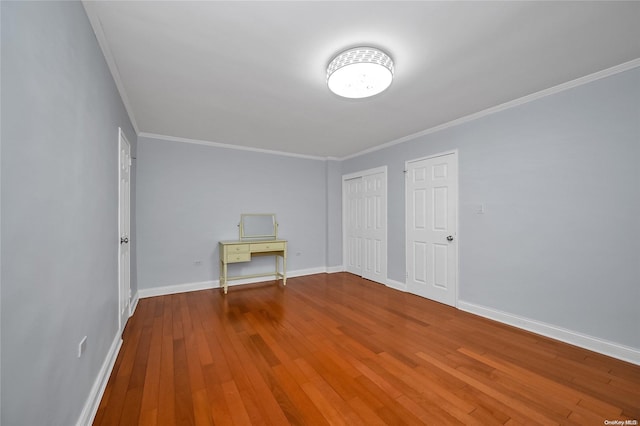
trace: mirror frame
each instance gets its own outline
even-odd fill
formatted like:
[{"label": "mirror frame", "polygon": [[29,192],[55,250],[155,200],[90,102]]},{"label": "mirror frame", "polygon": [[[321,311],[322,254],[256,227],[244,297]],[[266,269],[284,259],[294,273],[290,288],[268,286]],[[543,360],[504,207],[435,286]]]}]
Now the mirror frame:
[{"label": "mirror frame", "polygon": [[[249,214],[241,214],[239,226],[239,234],[240,240],[277,239],[278,224],[276,220],[276,214],[265,214],[251,213]],[[246,234],[245,220],[252,217],[270,217],[273,225],[273,229],[271,233],[265,234]]]}]

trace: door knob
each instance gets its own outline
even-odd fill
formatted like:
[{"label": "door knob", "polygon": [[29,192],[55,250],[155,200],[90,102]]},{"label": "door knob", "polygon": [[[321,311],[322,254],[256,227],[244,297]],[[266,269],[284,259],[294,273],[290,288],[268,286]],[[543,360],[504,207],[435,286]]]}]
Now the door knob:
[{"label": "door knob", "polygon": [[446,237],[447,241],[451,242],[452,240],[453,242],[453,236],[450,235]]},{"label": "door knob", "polygon": [[121,237],[120,243],[122,244],[124,243],[128,243],[129,241],[128,237]]}]

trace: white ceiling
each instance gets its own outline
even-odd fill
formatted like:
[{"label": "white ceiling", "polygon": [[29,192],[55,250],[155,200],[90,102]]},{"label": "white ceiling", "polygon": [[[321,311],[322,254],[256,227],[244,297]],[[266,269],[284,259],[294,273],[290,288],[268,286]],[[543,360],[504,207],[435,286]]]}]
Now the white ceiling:
[{"label": "white ceiling", "polygon": [[[338,1],[240,2],[85,1],[85,7],[137,132],[320,157],[345,157],[607,68],[640,58],[640,2],[460,2]],[[336,53],[362,44],[382,48],[395,60],[395,80],[386,92],[365,100],[345,100],[328,91],[325,80],[326,67]]]}]

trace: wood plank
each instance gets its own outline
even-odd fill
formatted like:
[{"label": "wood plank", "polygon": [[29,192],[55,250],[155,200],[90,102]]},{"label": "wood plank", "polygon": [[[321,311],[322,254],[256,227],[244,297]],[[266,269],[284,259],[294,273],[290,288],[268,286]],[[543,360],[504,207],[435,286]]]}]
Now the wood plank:
[{"label": "wood plank", "polygon": [[160,355],[160,361],[161,365],[160,370],[158,404],[158,426],[175,424],[175,399],[174,376],[174,348],[173,344],[174,338],[173,332],[174,328],[173,319],[174,318],[172,306],[174,298],[173,296],[164,296],[165,307],[162,318],[162,333]]},{"label": "wood plank", "polygon": [[162,308],[164,305],[164,299],[160,298],[155,298],[150,301],[156,301],[156,308],[153,317],[149,350],[147,361],[146,371],[140,410],[140,416],[139,423],[143,425],[154,425],[157,423],[159,391],[161,370],[162,330],[163,325]]}]

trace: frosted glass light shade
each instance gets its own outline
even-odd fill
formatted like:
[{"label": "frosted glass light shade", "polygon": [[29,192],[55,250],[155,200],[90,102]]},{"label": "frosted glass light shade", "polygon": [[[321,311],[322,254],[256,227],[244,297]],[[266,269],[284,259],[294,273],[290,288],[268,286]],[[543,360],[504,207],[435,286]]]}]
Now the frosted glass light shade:
[{"label": "frosted glass light shade", "polygon": [[394,69],[393,62],[389,56],[380,50],[369,47],[358,47],[344,52],[335,57],[330,63],[327,69],[327,83],[330,90],[340,96],[348,98],[363,98],[376,95],[389,87],[393,79]]}]

